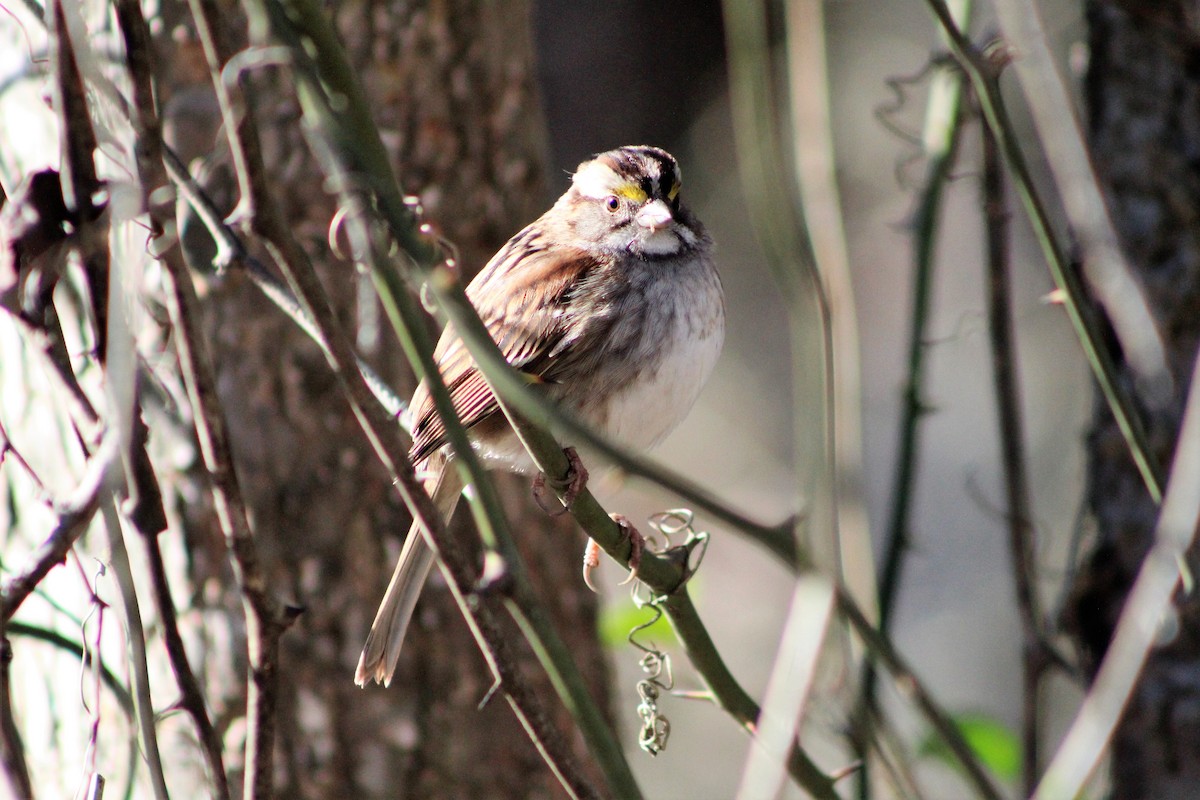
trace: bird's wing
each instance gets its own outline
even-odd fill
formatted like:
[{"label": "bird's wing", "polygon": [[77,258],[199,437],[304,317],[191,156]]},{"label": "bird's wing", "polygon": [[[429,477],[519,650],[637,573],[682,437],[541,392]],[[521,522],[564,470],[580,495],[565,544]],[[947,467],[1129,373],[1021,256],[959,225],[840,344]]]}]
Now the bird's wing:
[{"label": "bird's wing", "polygon": [[[552,382],[562,362],[560,345],[569,332],[568,302],[575,290],[603,267],[602,261],[582,250],[544,247],[538,234],[527,228],[507,243],[471,283],[466,292],[508,362],[538,382]],[[446,328],[434,354],[459,416],[468,429],[500,411],[495,396],[451,325]],[[412,458],[415,464],[446,443],[444,424],[435,410],[424,381],[415,392],[411,406],[414,410]]]}]

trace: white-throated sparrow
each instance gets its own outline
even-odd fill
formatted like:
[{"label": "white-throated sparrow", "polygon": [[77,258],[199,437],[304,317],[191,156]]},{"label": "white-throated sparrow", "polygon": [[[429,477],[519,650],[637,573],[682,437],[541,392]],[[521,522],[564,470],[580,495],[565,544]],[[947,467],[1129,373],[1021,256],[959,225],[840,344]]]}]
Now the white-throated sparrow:
[{"label": "white-throated sparrow", "polygon": [[[661,440],[689,411],[716,362],[724,337],[724,303],[709,236],[680,199],[681,175],[674,157],[655,147],[635,146],[610,150],[578,166],[570,187],[544,215],[510,239],[465,290],[510,364],[535,378],[539,390],[595,428],[629,446],[646,449]],[[508,424],[492,392],[459,338],[447,327],[434,354],[458,412],[483,458],[519,471],[533,471],[532,462]],[[409,534],[356,669],[356,683],[390,683],[410,617],[434,558],[415,527]],[[430,475],[425,484],[445,518],[452,513],[462,488],[457,472],[450,467],[443,426],[423,385],[414,393],[412,462]]]}]

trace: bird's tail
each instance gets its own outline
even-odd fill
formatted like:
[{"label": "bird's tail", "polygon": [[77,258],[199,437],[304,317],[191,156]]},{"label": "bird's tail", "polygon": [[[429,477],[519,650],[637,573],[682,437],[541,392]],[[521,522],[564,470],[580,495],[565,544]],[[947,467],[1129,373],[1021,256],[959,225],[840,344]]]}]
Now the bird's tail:
[{"label": "bird's tail", "polygon": [[[401,647],[418,598],[436,556],[426,543],[415,521],[405,542],[396,567],[371,627],[355,673],[355,683],[363,687],[370,679],[388,686],[395,671]],[[425,488],[431,495],[444,521],[448,520],[457,504],[462,488],[462,483],[457,471],[443,455],[435,454],[425,465],[435,473],[425,481]]]}]

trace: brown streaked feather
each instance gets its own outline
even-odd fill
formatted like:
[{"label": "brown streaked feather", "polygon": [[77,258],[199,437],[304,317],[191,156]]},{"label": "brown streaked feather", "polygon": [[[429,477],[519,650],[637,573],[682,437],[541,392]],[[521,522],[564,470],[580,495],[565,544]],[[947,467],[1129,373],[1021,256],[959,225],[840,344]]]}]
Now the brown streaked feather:
[{"label": "brown streaked feather", "polygon": [[[560,246],[551,254],[537,244],[540,235],[530,226],[513,238],[472,281],[466,292],[507,361],[517,369],[546,382],[553,382],[558,370],[558,347],[571,320],[561,312],[576,287],[604,264],[599,258],[582,250],[566,250]],[[448,325],[438,344],[434,354],[456,410],[468,430],[500,411],[494,395],[460,339]],[[411,456],[415,464],[446,444],[445,430],[423,382],[413,397],[414,420]]]}]

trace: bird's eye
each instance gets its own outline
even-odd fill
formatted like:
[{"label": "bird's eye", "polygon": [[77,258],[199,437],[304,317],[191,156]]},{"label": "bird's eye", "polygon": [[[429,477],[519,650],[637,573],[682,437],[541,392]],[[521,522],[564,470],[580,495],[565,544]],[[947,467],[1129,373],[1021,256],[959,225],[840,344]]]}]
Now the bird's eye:
[{"label": "bird's eye", "polygon": [[614,195],[609,195],[605,201],[605,207],[611,212],[616,212],[620,207],[620,199]]}]

